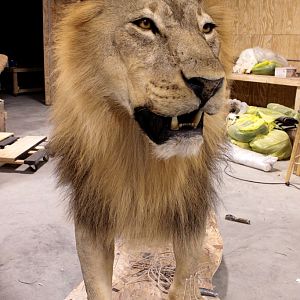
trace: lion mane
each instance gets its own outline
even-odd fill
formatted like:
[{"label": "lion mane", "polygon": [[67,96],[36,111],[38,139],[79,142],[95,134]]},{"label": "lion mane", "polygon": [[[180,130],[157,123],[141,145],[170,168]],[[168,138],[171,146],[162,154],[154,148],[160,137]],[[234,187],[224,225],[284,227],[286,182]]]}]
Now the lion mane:
[{"label": "lion mane", "polygon": [[[192,240],[199,232],[203,232],[208,212],[214,208],[217,200],[216,186],[220,172],[219,166],[224,156],[224,112],[205,116],[203,143],[197,155],[187,156],[175,155],[166,159],[157,157],[153,151],[153,147],[134,119],[116,97],[114,83],[119,81],[124,68],[114,64],[112,59],[110,78],[105,78],[99,66],[103,61],[110,61],[116,53],[108,53],[102,49],[108,48],[105,41],[100,46],[98,36],[105,33],[111,22],[106,19],[96,22],[103,11],[103,1],[94,1],[90,0],[71,5],[64,13],[64,17],[57,30],[56,49],[56,90],[52,116],[54,127],[50,145],[57,162],[57,171],[61,185],[68,187],[69,212],[74,221],[94,237],[104,239],[109,243],[116,237],[122,237],[134,240],[153,240],[157,241],[176,240]],[[220,59],[225,68],[228,64],[228,42],[224,17],[224,8],[220,7],[219,1],[206,0],[203,4],[206,11],[216,23],[221,45]],[[98,49],[101,61],[94,54],[93,49]]]}]

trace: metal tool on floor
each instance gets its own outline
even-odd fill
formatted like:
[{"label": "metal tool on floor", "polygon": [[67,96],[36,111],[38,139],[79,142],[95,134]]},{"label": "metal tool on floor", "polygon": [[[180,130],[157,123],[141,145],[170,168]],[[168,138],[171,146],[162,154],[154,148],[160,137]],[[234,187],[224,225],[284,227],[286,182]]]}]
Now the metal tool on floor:
[{"label": "metal tool on floor", "polygon": [[241,218],[239,218],[233,215],[229,214],[228,213],[225,217],[225,220],[236,222],[250,225],[251,223],[251,221],[247,219]]},{"label": "metal tool on floor", "polygon": [[217,298],[218,297],[218,293],[214,292],[213,290],[202,288],[200,288],[200,292],[202,296],[206,296],[214,298]]},{"label": "metal tool on floor", "polygon": [[15,137],[13,133],[0,132],[0,164],[6,164],[21,165],[25,164],[29,166],[34,172],[38,170],[40,160],[48,161],[48,155],[43,144],[46,142],[47,138],[46,136],[26,136],[21,138]]}]

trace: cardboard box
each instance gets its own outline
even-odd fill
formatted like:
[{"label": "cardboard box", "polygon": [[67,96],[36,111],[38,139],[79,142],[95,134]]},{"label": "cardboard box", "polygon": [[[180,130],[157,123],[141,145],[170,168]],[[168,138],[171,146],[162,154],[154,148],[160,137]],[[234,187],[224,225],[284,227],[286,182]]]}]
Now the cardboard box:
[{"label": "cardboard box", "polygon": [[275,77],[284,78],[296,77],[296,73],[297,69],[293,67],[279,67],[275,68]]}]

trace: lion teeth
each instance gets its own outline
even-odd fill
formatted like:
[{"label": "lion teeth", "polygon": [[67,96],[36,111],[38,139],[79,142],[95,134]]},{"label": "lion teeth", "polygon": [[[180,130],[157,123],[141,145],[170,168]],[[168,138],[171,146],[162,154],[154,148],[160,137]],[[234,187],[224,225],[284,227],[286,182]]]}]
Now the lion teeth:
[{"label": "lion teeth", "polygon": [[171,125],[171,129],[174,130],[179,130],[179,126],[178,119],[177,117],[173,117],[172,120]]},{"label": "lion teeth", "polygon": [[179,128],[190,126],[188,127],[195,127],[195,123],[181,123],[183,124],[179,124]]},{"label": "lion teeth", "polygon": [[201,119],[203,114],[203,111],[199,110],[193,121],[194,125],[194,128],[196,128],[200,122]]}]

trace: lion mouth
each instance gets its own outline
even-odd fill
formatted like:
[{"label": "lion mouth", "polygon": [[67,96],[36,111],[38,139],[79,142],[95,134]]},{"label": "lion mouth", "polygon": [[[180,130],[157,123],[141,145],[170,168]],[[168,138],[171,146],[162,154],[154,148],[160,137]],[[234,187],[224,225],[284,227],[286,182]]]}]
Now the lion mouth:
[{"label": "lion mouth", "polygon": [[175,117],[162,116],[155,113],[151,111],[145,107],[136,107],[134,115],[136,120],[141,128],[148,137],[155,143],[159,145],[164,143],[173,138],[183,137],[184,138],[189,138],[194,137],[198,135],[202,135],[203,131],[204,119],[204,112],[200,109]]}]

